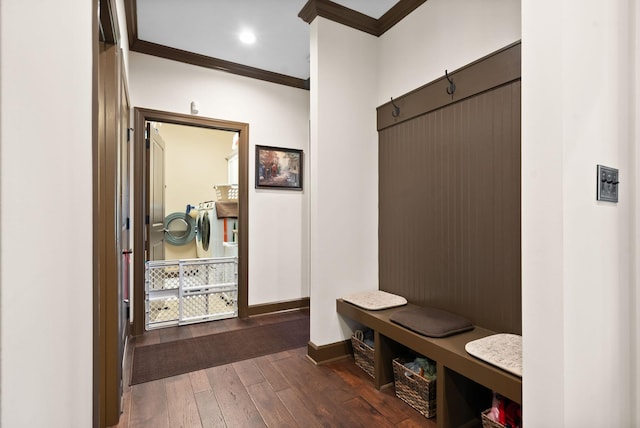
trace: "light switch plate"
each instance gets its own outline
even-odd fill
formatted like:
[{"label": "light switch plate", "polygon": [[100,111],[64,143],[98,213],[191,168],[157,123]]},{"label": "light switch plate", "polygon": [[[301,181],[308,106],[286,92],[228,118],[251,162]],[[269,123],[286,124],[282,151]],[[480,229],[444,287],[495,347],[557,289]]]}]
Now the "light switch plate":
[{"label": "light switch plate", "polygon": [[612,202],[618,202],[619,174],[617,169],[601,165],[597,165],[597,200]]}]

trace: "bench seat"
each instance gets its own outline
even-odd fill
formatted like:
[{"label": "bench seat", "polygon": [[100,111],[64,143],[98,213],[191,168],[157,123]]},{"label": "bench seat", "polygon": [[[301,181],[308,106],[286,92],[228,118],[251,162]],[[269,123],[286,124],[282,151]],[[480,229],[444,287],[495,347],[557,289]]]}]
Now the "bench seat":
[{"label": "bench seat", "polygon": [[372,311],[360,308],[337,298],[336,305],[337,313],[367,327],[374,331],[374,370],[375,374],[374,385],[379,389],[393,382],[393,373],[391,361],[404,346],[435,361],[437,365],[437,421],[439,427],[459,426],[466,417],[478,421],[480,417],[473,405],[476,397],[471,397],[476,389],[467,379],[485,388],[499,393],[520,404],[522,400],[522,379],[516,376],[482,361],[468,354],[465,349],[465,343],[495,334],[495,332],[476,326],[472,330],[443,338],[432,338],[415,333],[391,321],[390,316],[396,311],[417,306],[410,303],[406,306],[382,310]]}]

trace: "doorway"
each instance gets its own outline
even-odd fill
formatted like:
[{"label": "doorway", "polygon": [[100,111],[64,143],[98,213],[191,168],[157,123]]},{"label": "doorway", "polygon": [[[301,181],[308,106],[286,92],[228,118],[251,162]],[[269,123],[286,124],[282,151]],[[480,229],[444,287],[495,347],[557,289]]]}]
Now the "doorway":
[{"label": "doorway", "polygon": [[144,130],[147,123],[155,122],[233,132],[238,134],[237,144],[238,148],[238,232],[237,236],[238,248],[238,316],[245,319],[248,315],[248,128],[248,124],[154,110],[134,108],[134,128],[140,132],[135,132],[134,145],[134,174],[133,178],[134,230],[133,236],[134,240],[133,281],[133,312],[132,335],[141,335],[144,331],[145,298],[144,291],[146,251],[145,232],[150,213],[148,208],[150,164]]},{"label": "doorway", "polygon": [[237,231],[238,151],[238,133],[230,131],[157,122],[147,123],[146,131],[149,136],[150,182],[150,208],[148,261],[171,260],[234,256],[237,249],[235,238]]},{"label": "doorway", "polygon": [[147,229],[145,288],[145,330],[150,330],[237,317],[237,271],[238,153],[238,133],[225,130],[181,125],[162,122],[148,122],[146,129],[149,165],[149,221]]}]

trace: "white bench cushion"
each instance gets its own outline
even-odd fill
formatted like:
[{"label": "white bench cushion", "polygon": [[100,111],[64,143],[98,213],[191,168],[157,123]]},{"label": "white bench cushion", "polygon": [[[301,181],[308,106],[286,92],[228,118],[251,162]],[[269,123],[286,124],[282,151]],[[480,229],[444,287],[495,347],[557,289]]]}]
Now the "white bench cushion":
[{"label": "white bench cushion", "polygon": [[359,292],[343,297],[344,301],[368,310],[381,310],[406,305],[407,301],[404,297],[379,290],[373,290],[369,291]]},{"label": "white bench cushion", "polygon": [[469,342],[465,346],[465,350],[471,355],[506,371],[521,377],[522,375],[522,337],[514,334],[500,333]]}]

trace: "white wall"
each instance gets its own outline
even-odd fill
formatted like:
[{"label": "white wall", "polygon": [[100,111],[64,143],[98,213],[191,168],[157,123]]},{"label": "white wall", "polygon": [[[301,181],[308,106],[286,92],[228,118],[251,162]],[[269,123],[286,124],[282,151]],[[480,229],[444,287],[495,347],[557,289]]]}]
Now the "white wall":
[{"label": "white wall", "polygon": [[311,343],[322,345],[342,340],[350,334],[346,326],[340,324],[335,309],[335,300],[346,293],[378,288],[377,242],[377,182],[377,140],[375,106],[377,38],[367,34],[319,17],[311,23],[311,183],[310,206],[311,241],[310,253],[311,301]]},{"label": "white wall", "polygon": [[[92,3],[82,0],[72,0],[60,3],[17,0],[2,0],[0,15],[0,203],[2,208],[0,223],[0,425],[4,427],[25,427],[84,428],[92,425],[92,282],[92,104]],[[55,42],[46,38],[55,33]],[[24,31],[27,27],[38,31]]]},{"label": "white wall", "polygon": [[[615,0],[605,3],[593,0],[564,2],[523,0],[523,127],[522,131],[523,221],[523,274],[524,404],[527,426],[542,427],[557,425],[566,427],[601,426],[622,427],[637,426],[637,374],[636,237],[637,178],[634,171],[637,141],[634,108],[638,103],[635,38],[639,20],[631,0]],[[596,202],[596,164],[620,168],[619,204]],[[598,403],[598,410],[589,407],[586,403]]]},{"label": "white wall", "polygon": [[196,205],[201,202],[216,200],[215,184],[227,184],[228,170],[227,158],[232,152],[233,132],[188,126],[169,124],[161,124],[158,131],[165,143],[165,214],[176,211],[184,211],[187,204]]},{"label": "white wall", "polygon": [[309,91],[266,82],[132,52],[129,57],[130,89],[132,106],[180,113],[189,114],[191,101],[198,101],[200,105],[200,116],[233,121],[249,123],[249,140],[250,144],[249,161],[249,305],[286,300],[298,299],[309,295],[307,275],[303,274],[302,266],[305,258],[308,234],[303,229],[303,216],[306,190],[302,192],[254,189],[255,144],[301,149],[307,154],[309,149]]},{"label": "white wall", "polygon": [[380,51],[377,67],[379,72],[378,105],[388,102],[391,97],[397,97],[426,84],[445,75],[445,69],[451,72],[520,39],[520,0],[429,0],[380,37]]}]

